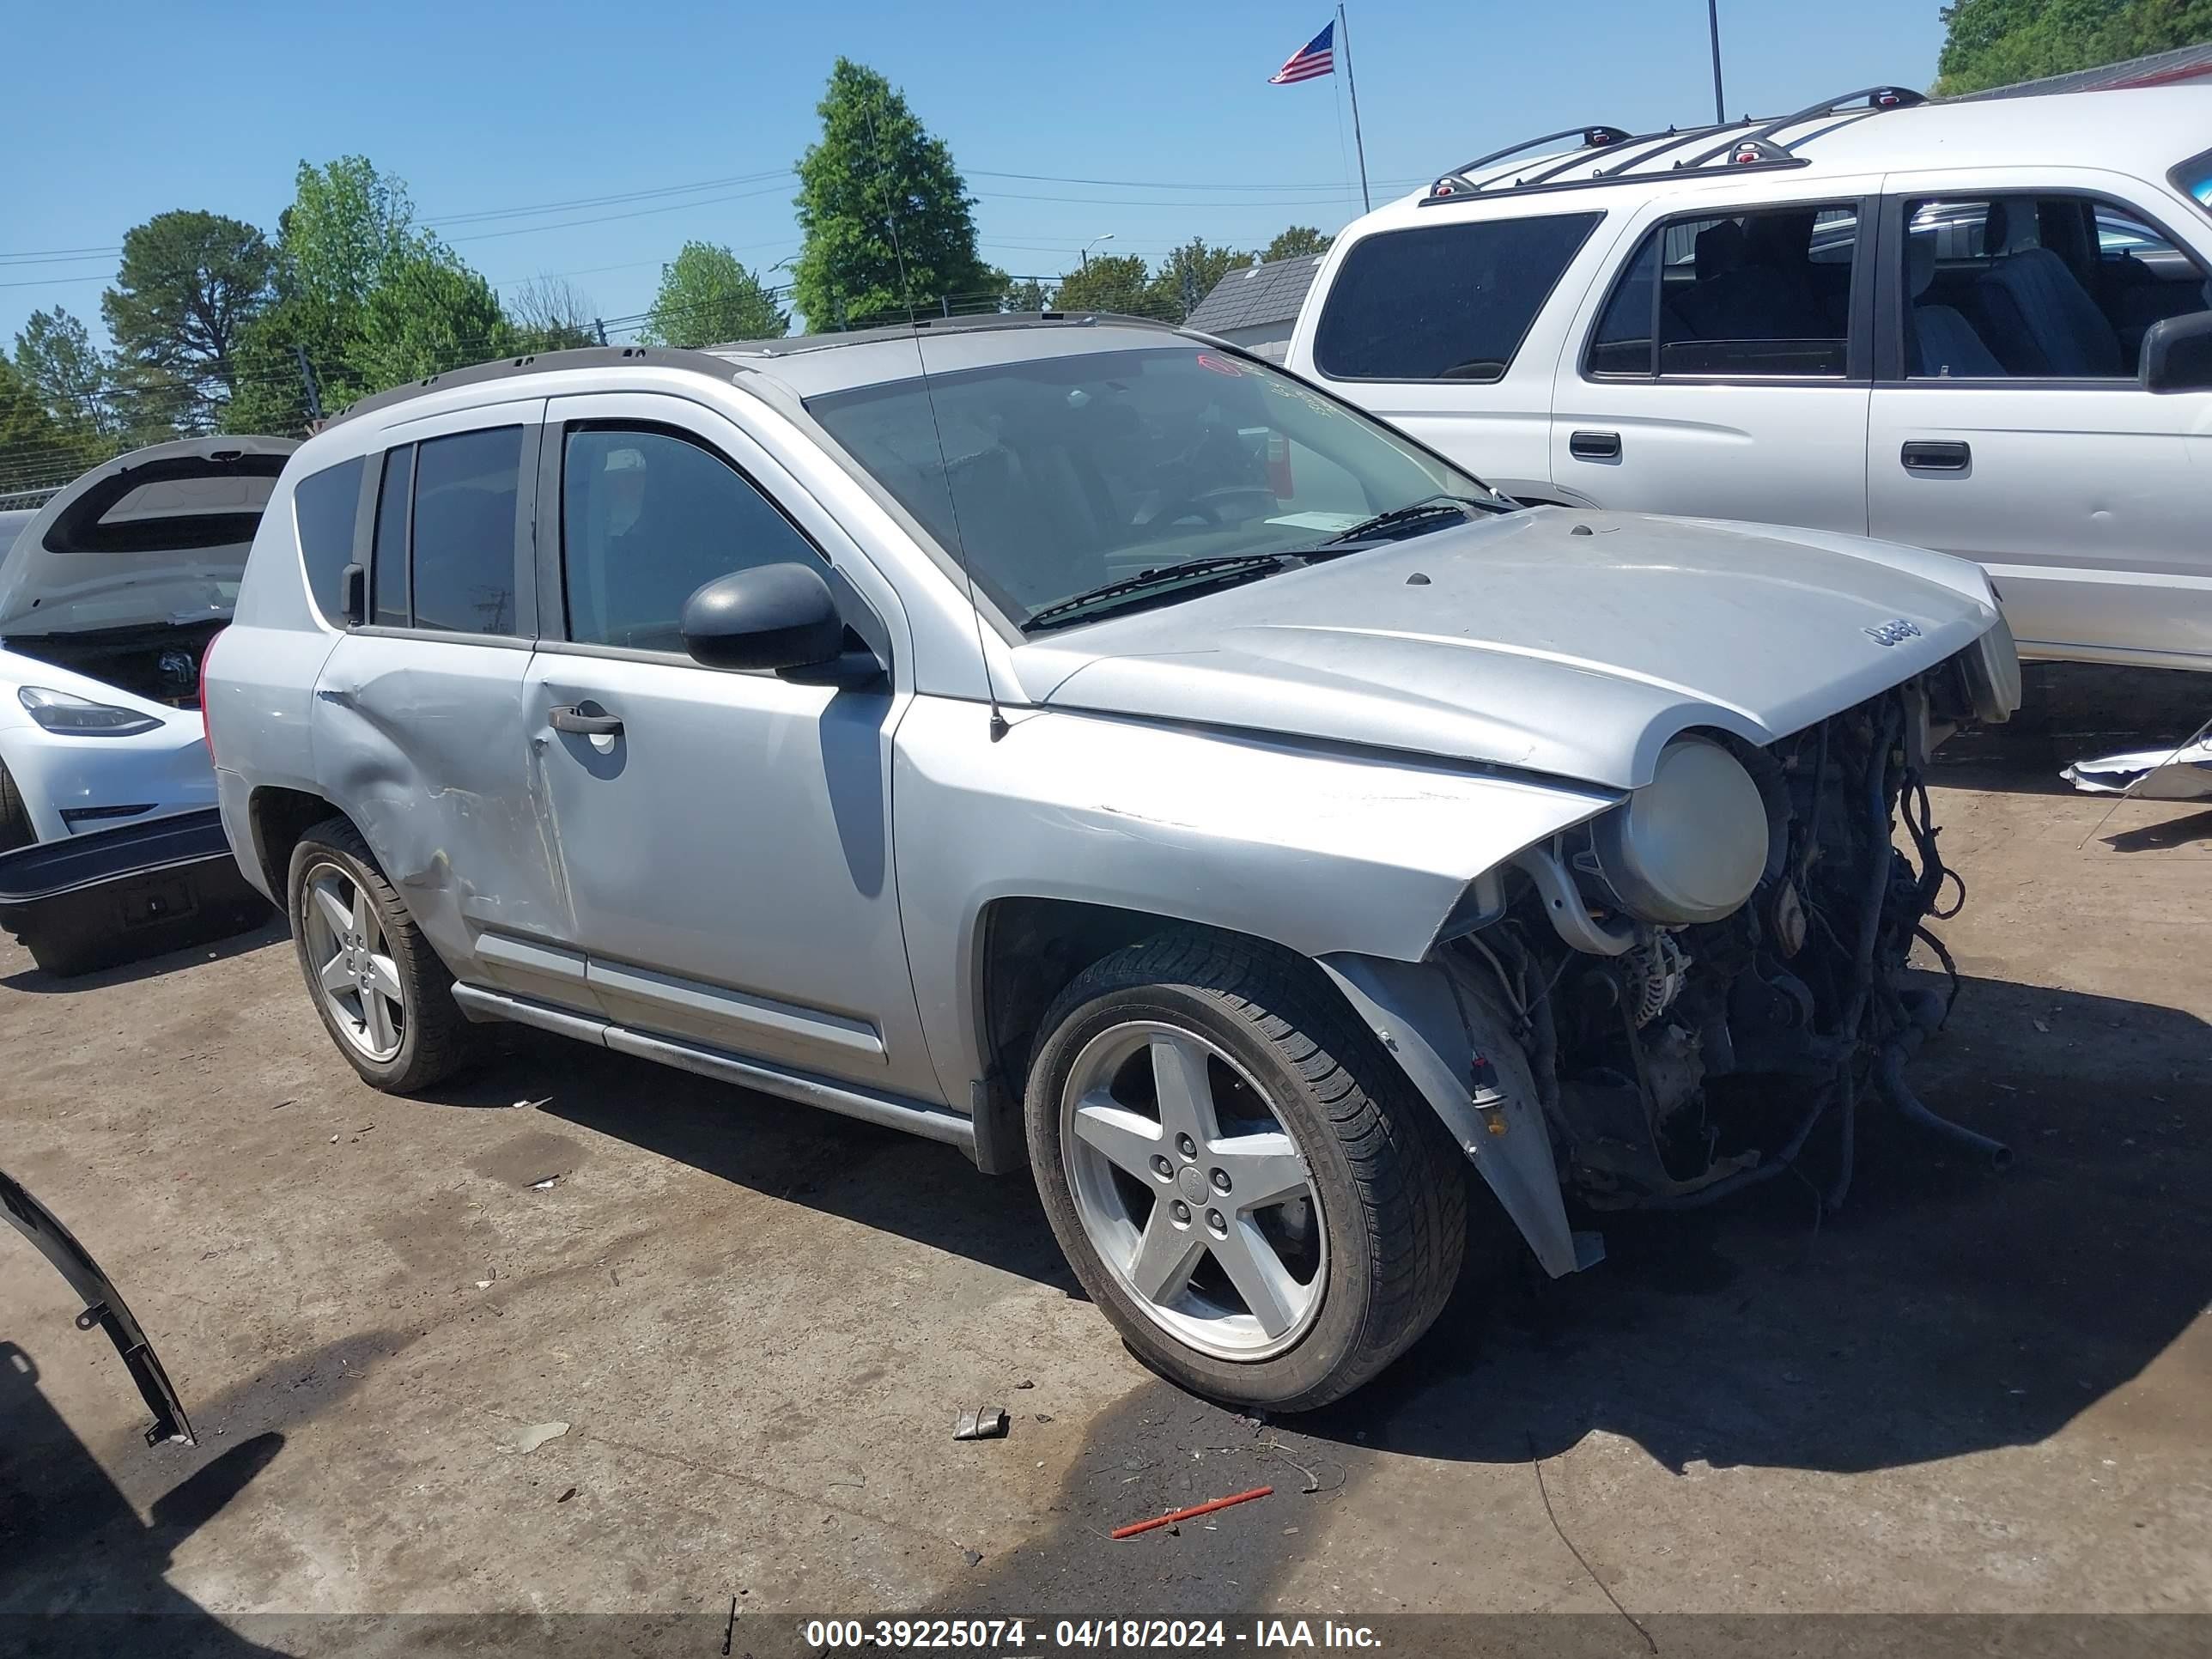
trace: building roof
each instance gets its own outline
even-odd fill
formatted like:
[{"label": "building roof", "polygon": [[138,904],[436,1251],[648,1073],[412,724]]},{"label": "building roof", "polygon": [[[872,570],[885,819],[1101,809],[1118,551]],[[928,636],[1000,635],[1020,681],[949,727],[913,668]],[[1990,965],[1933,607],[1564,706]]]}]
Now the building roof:
[{"label": "building roof", "polygon": [[2169,84],[2212,76],[2212,43],[2178,48],[2073,72],[2051,76],[1966,94],[1950,101],[1969,101],[2056,93],[2080,92]]},{"label": "building roof", "polygon": [[1196,331],[1219,334],[1236,330],[1290,324],[1295,319],[1324,255],[1309,254],[1233,270],[1221,279],[1185,320],[1185,326]]}]

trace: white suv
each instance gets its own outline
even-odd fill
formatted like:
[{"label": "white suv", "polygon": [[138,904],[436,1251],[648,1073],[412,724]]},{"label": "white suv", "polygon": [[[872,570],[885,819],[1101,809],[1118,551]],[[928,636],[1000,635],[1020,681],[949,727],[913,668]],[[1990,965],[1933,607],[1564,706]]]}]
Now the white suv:
[{"label": "white suv", "polygon": [[1925,545],[1976,559],[1990,569],[2023,655],[2212,669],[2212,87],[2177,87],[1932,105],[1899,88],[1865,89],[1781,118],[1638,136],[1600,126],[1553,133],[1480,159],[1353,223],[1335,242],[1299,316],[1287,362],[1527,501],[1785,522]]}]

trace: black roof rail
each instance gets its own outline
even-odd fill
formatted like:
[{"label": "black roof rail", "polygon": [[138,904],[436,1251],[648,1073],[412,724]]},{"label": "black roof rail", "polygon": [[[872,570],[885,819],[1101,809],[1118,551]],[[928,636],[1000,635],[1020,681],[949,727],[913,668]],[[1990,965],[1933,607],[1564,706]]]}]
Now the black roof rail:
[{"label": "black roof rail", "polygon": [[1769,121],[1742,138],[1728,140],[1675,165],[1676,168],[1686,170],[1700,167],[1727,152],[1733,159],[1747,146],[1763,152],[1756,159],[1765,161],[1789,159],[1793,147],[1771,143],[1774,135],[1796,124],[1843,112],[1847,106],[1864,100],[1869,114],[1926,103],[1925,95],[1907,88],[1886,85],[1856,89]]},{"label": "black roof rail", "polygon": [[1537,136],[1482,155],[1439,177],[1431,188],[1431,197],[1455,195],[1462,190],[1470,193],[1480,188],[1467,176],[1478,169],[1558,139],[1580,136],[1583,150],[1635,141],[1634,137],[1622,128],[1597,125],[1567,128]]}]

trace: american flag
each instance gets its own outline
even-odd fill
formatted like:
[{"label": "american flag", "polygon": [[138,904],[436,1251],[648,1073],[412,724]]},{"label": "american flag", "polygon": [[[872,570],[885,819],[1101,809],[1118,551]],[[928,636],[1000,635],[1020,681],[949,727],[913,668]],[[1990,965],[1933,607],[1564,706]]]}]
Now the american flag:
[{"label": "american flag", "polygon": [[1333,38],[1334,24],[1333,19],[1313,40],[1290,58],[1269,80],[1268,84],[1287,85],[1332,74],[1334,67]]}]

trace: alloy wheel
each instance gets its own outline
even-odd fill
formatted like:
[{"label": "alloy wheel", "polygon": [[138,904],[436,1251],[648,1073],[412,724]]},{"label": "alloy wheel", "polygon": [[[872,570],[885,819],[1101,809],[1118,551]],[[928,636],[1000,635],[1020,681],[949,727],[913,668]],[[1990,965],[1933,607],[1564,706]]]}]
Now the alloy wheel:
[{"label": "alloy wheel", "polygon": [[303,928],[319,994],[337,1031],[365,1058],[381,1064],[398,1055],[407,1030],[405,1000],[395,962],[389,952],[380,917],[367,892],[347,870],[325,861],[309,869],[303,884]]},{"label": "alloy wheel", "polygon": [[1215,1358],[1237,1361],[1266,1360],[1293,1346],[1319,1315],[1328,1263],[1326,1228],[1307,1162],[1262,1091],[1223,1048],[1195,1032],[1162,1022],[1127,1021],[1096,1035],[1075,1057],[1062,1096],[1061,1140],[1070,1188],[1084,1231],[1109,1271],[1149,1317],[1180,1341]]}]

